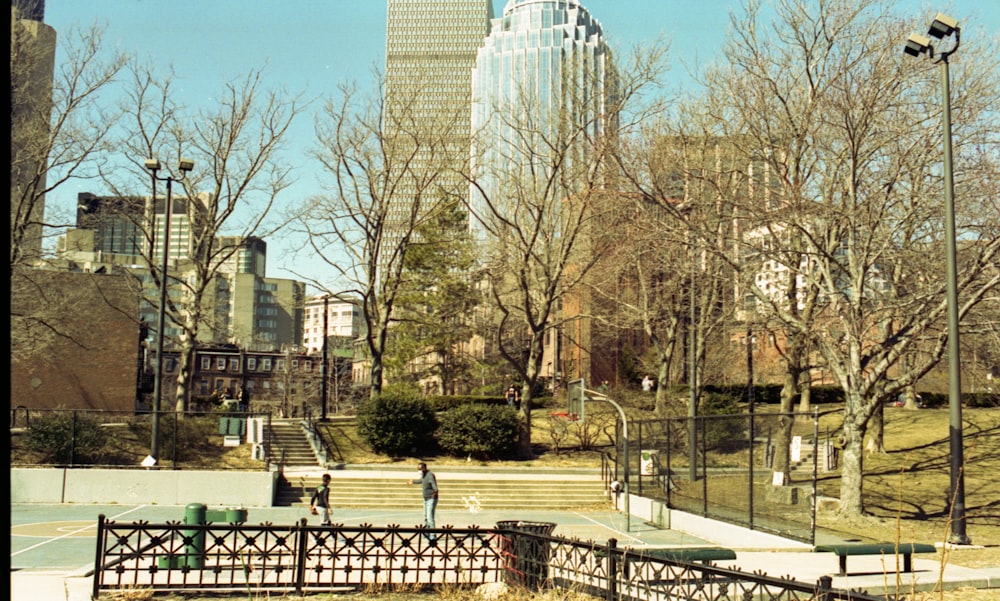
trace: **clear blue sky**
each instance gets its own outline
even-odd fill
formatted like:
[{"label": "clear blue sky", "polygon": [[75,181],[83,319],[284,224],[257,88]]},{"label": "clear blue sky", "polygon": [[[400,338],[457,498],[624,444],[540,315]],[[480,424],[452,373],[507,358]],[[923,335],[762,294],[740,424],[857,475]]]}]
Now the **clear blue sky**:
[{"label": "clear blue sky", "polygon": [[[74,26],[87,27],[95,23],[106,26],[106,43],[176,69],[178,87],[183,102],[192,108],[208,103],[224,82],[246,73],[251,68],[263,68],[270,85],[321,99],[335,95],[339,82],[371,83],[371,68],[384,66],[385,1],[372,0],[47,0],[45,19],[59,34]],[[672,84],[682,86],[688,81],[686,64],[712,62],[721,47],[729,25],[729,12],[739,8],[740,0],[583,0],[583,4],[601,23],[612,46],[625,48],[663,36],[670,42]],[[959,19],[966,34],[981,31],[1000,36],[1000,0],[944,0],[937,6],[924,0],[900,0],[898,13],[929,21],[938,10]],[[317,172],[309,168],[311,161],[306,155],[314,142],[312,114],[301,115],[291,134],[291,161],[296,166],[297,183],[284,193],[284,203],[292,203],[319,191]],[[289,256],[280,239],[268,241],[268,277],[294,278],[287,265],[324,281],[322,262]],[[107,193],[71,182],[48,197],[47,204],[69,211],[75,206],[77,192]],[[499,16],[507,0],[494,0],[495,13]]]}]

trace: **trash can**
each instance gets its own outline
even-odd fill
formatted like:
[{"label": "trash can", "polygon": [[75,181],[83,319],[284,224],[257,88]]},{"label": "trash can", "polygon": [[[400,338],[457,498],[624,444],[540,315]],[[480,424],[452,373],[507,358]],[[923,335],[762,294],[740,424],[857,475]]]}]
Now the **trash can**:
[{"label": "trash can", "polygon": [[550,542],[545,537],[550,536],[557,524],[546,522],[535,522],[514,520],[498,521],[496,527],[502,531],[503,541],[501,549],[504,565],[507,584],[519,586],[531,590],[539,590],[548,578],[548,567],[550,556]]},{"label": "trash can", "polygon": [[[205,545],[205,533],[203,529],[181,531],[184,538],[184,554],[180,561],[181,565],[199,569],[203,568]],[[184,523],[191,525],[204,525],[206,521],[207,505],[200,503],[189,503],[185,509]]]}]

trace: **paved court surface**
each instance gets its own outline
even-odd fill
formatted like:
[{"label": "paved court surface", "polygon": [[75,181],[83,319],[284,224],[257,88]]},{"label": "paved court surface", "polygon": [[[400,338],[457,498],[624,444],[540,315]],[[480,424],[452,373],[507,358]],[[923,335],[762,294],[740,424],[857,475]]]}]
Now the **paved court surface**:
[{"label": "paved court surface", "polygon": [[[1000,567],[977,570],[951,565],[942,566],[930,555],[914,555],[912,574],[884,576],[895,571],[895,557],[860,556],[849,559],[850,576],[836,576],[839,561],[831,554],[809,552],[809,546],[793,543],[765,551],[761,540],[729,536],[727,540],[706,540],[678,531],[661,529],[611,509],[591,512],[513,511],[438,511],[438,526],[493,528],[498,521],[515,520],[556,523],[553,535],[604,544],[613,537],[621,547],[723,546],[737,550],[737,560],[717,562],[721,566],[814,583],[823,575],[833,576],[834,588],[859,589],[879,594],[896,586],[907,593],[912,589],[927,590],[941,584],[950,589],[965,586],[1000,588]],[[96,525],[99,514],[117,521],[146,521],[154,523],[183,520],[184,506],[137,505],[74,505],[12,504],[11,509],[11,601],[89,601],[96,550]],[[408,510],[335,509],[333,521],[352,527],[360,524],[418,526],[423,518],[420,505]],[[291,524],[303,518],[314,521],[304,507],[248,508],[247,523]]]}]

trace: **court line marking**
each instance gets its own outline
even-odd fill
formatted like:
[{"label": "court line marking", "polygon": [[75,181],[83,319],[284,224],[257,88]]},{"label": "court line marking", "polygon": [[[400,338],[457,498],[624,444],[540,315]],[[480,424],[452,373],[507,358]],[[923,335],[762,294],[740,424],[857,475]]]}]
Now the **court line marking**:
[{"label": "court line marking", "polygon": [[624,532],[618,529],[580,513],[573,512],[573,514],[593,524],[609,530],[617,534],[628,538],[636,542],[644,543],[643,539],[633,536],[632,534]]},{"label": "court line marking", "polygon": [[[53,537],[46,540],[20,550],[16,552],[11,552],[11,557],[30,551],[59,540],[73,536],[93,527],[92,523],[87,525],[87,526],[71,531],[57,537]],[[147,507],[146,505],[140,505],[111,517],[110,519],[116,519],[118,518]]]}]

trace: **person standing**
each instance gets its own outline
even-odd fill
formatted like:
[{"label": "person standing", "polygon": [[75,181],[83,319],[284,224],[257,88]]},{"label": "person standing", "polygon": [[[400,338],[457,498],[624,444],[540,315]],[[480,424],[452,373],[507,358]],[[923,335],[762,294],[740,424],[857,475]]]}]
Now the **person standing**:
[{"label": "person standing", "polygon": [[[439,491],[435,476],[427,467],[426,463],[420,462],[418,466],[421,476],[411,481],[411,484],[417,484],[421,485],[422,489],[424,516],[424,523],[425,527],[431,529],[435,528],[435,515]],[[433,533],[429,533],[428,538],[433,541],[435,537]]]},{"label": "person standing", "polygon": [[310,503],[310,512],[314,515],[322,514],[322,518],[321,524],[327,526],[331,525],[330,516],[330,508],[329,497],[331,476],[325,473],[322,477],[322,483],[317,487],[312,496]]},{"label": "person standing", "polygon": [[508,406],[516,408],[519,406],[519,394],[514,384],[510,385],[505,394],[505,396]]},{"label": "person standing", "polygon": [[645,392],[652,392],[654,383],[652,379],[649,375],[646,375],[642,381],[642,390]]}]

